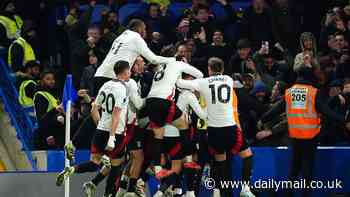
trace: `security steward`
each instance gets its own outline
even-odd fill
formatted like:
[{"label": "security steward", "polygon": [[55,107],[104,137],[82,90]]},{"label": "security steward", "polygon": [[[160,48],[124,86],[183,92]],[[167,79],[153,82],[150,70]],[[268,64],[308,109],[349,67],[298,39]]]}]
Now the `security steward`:
[{"label": "security steward", "polygon": [[23,21],[20,16],[17,15],[16,12],[15,4],[11,1],[7,0],[2,0],[0,4],[0,10],[2,10],[0,13],[0,46],[7,48],[11,43],[11,42],[21,36],[21,29],[23,25]]},{"label": "security steward", "polygon": [[17,80],[19,85],[18,91],[19,95],[19,99],[18,97],[19,102],[25,110],[27,112],[28,112],[31,117],[35,117],[34,108],[34,104],[33,99],[35,94],[37,90],[38,84],[37,80],[39,79],[40,71],[40,63],[36,61],[29,61],[25,66],[23,70],[23,72],[19,72],[17,76]]},{"label": "security steward", "polygon": [[[344,116],[338,114],[332,111],[325,102],[321,98],[320,92],[316,86],[314,74],[315,67],[311,65],[311,59],[307,54],[304,58],[304,64],[297,72],[297,79],[294,85],[285,91],[284,99],[281,100],[278,104],[265,114],[263,115],[261,120],[258,124],[258,126],[270,121],[274,114],[281,114],[285,110],[287,116],[289,136],[291,139],[292,157],[289,181],[297,180],[300,171],[308,186],[312,178],[312,172],[314,165],[315,155],[317,148],[317,138],[320,132],[321,126],[321,114],[331,120],[340,124],[344,124],[346,120]],[[311,196],[310,190],[302,190],[302,197]],[[286,196],[293,196],[293,190],[288,190]],[[350,124],[349,122],[345,125],[349,128]]]},{"label": "security steward", "polygon": [[55,88],[55,77],[53,71],[45,71],[41,74],[40,81],[38,90],[34,96],[34,102],[35,110],[39,128],[34,137],[35,141],[35,145],[37,149],[54,149],[59,148],[64,146],[64,122],[63,109],[55,95],[56,95]]},{"label": "security steward", "polygon": [[24,65],[30,61],[36,60],[35,52],[34,51],[30,43],[28,41],[27,43],[27,38],[34,35],[35,33],[34,29],[27,29],[25,30],[27,31],[23,32],[23,36],[19,37],[15,40],[13,41],[8,50],[8,63],[9,67],[11,67],[12,71],[16,72],[22,69]]}]

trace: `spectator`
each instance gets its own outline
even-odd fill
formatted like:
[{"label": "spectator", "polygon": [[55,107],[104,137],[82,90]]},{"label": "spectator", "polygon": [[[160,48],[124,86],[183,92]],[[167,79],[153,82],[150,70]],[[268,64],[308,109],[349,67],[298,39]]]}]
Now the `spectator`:
[{"label": "spectator", "polygon": [[18,37],[10,46],[8,50],[8,65],[11,67],[12,71],[17,72],[23,69],[24,66],[30,61],[35,61],[36,59],[35,51],[33,49],[32,44],[28,41],[30,40],[32,41],[36,34],[34,29],[28,28],[23,33],[22,37]]},{"label": "spectator", "polygon": [[35,118],[34,108],[34,104],[33,99],[37,89],[38,84],[37,83],[38,78],[39,80],[40,70],[40,66],[39,62],[34,61],[30,61],[25,65],[24,72],[20,72],[21,74],[17,77],[17,81],[19,85],[18,91],[19,95],[19,99],[18,97],[19,102],[25,109],[31,117]]},{"label": "spectator", "polygon": [[[257,140],[255,144],[258,146],[280,146],[287,145],[289,144],[288,133],[288,125],[286,116],[285,112],[280,114],[275,114],[273,118],[268,122],[263,125],[262,124],[262,128],[260,128],[260,123],[258,123],[258,129],[264,129],[259,131],[256,134],[256,140]],[[277,81],[274,85],[272,91],[270,99],[271,103],[271,107],[273,108],[275,104],[279,102],[282,98],[286,88],[286,85],[282,82]]]},{"label": "spectator", "polygon": [[64,124],[63,109],[62,105],[59,105],[59,100],[54,96],[58,93],[55,90],[55,74],[51,71],[44,71],[41,75],[38,90],[34,96],[34,105],[38,122],[39,127],[36,133],[35,140],[35,144],[36,148],[40,150],[61,148],[64,146]]},{"label": "spectator", "polygon": [[210,44],[212,42],[213,34],[215,29],[224,29],[226,26],[231,24],[235,22],[236,18],[235,17],[235,13],[229,3],[225,0],[218,0],[218,1],[223,7],[227,16],[223,19],[211,19],[209,14],[210,10],[208,6],[200,4],[193,10],[194,15],[194,19],[190,23],[190,33],[191,35],[195,35],[201,32],[201,29],[204,28],[205,34],[209,39],[207,40]]},{"label": "spectator", "polygon": [[211,57],[217,57],[221,59],[225,62],[225,64],[226,66],[229,62],[230,57],[233,51],[231,46],[225,42],[224,37],[224,32],[218,29],[214,31],[212,40],[214,41],[212,43],[208,45],[207,55],[208,59]]},{"label": "spectator", "polygon": [[[147,35],[149,35],[150,40],[154,40],[154,35],[152,35],[156,32],[162,36],[169,38],[171,42],[172,40],[171,38],[173,26],[174,25],[172,20],[171,19],[172,17],[168,11],[168,7],[164,5],[159,6],[161,5],[154,3],[150,3],[148,6],[147,13],[137,13],[136,16],[132,16],[134,17],[138,17],[142,19],[145,23],[147,27]],[[164,44],[168,44],[170,42],[167,40],[163,40]]]},{"label": "spectator", "polygon": [[119,25],[117,13],[113,11],[108,11],[106,14],[102,15],[102,26],[103,34],[107,34],[110,33],[114,34],[114,38],[113,40],[121,34],[126,28],[120,24]]},{"label": "spectator", "polygon": [[79,19],[78,22],[71,26],[66,26],[66,30],[68,35],[70,46],[70,69],[72,73],[75,87],[79,87],[80,83],[79,80],[85,66],[89,65],[88,58],[89,57],[88,53],[92,50],[99,60],[103,60],[110,48],[109,42],[102,42],[101,39],[102,35],[100,27],[97,25],[90,25],[91,16],[94,9],[96,2],[91,0],[88,10],[83,13]]},{"label": "spectator", "polygon": [[241,73],[241,74],[249,72],[248,71],[247,67],[246,69],[246,64],[251,57],[251,50],[252,52],[250,41],[246,39],[240,39],[237,43],[237,52],[231,57],[229,65],[225,69],[227,74],[231,76],[232,76],[233,73]]},{"label": "spectator", "polygon": [[317,58],[317,49],[316,42],[315,38],[312,33],[308,32],[304,32],[300,37],[300,43],[301,53],[297,54],[294,61],[294,68],[293,66],[294,71],[297,71],[303,63],[304,57],[305,56],[309,55],[312,61],[311,64],[315,66],[319,66],[319,64]]},{"label": "spectator", "polygon": [[[266,122],[260,129],[260,123],[258,123],[258,128],[259,130],[256,135],[256,145],[259,146],[278,146],[289,145],[290,141],[288,137],[288,124],[287,120],[286,113],[283,113],[279,114],[275,114],[273,118],[268,122]],[[282,82],[278,81],[277,80],[273,87],[270,99],[271,103],[271,106],[268,106],[273,108],[278,102],[280,102],[283,97],[284,93],[286,89],[286,85]]]},{"label": "spectator", "polygon": [[151,35],[151,39],[149,43],[148,42],[149,47],[151,50],[152,51],[156,54],[160,54],[160,52],[163,46],[162,39],[162,35],[158,32],[153,32]]},{"label": "spectator", "polygon": [[272,28],[272,25],[271,12],[267,6],[265,2],[265,0],[254,0],[252,6],[247,9],[244,14],[242,22],[241,33],[241,37],[244,37],[249,39],[252,43],[252,49],[256,49],[260,48],[262,42],[268,41],[270,43],[274,43]]},{"label": "spectator", "polygon": [[21,17],[16,14],[17,11],[14,2],[11,0],[3,0],[0,4],[0,10],[1,8],[0,17],[0,46],[5,47],[9,47],[12,41],[18,38],[21,34],[21,29],[23,25],[23,21],[22,21]]},{"label": "spectator", "polygon": [[72,55],[71,62],[72,68],[71,66],[75,86],[79,88],[79,83],[78,83],[82,72],[85,66],[88,65],[89,55],[89,51],[93,51],[98,60],[103,60],[106,55],[109,46],[104,45],[108,43],[102,43],[101,40],[101,31],[99,27],[100,26],[93,25],[91,26],[90,26],[87,32],[87,38],[86,40],[80,39],[75,41],[75,45],[73,47],[71,54]]},{"label": "spectator", "polygon": [[[345,118],[347,111],[347,107],[345,106],[348,106],[350,102],[345,94],[342,94],[343,83],[339,80],[334,80],[328,85],[329,89],[328,96],[329,98],[327,102],[328,106],[335,112],[344,116]],[[327,145],[336,144],[340,142],[344,142],[346,139],[345,134],[345,130],[342,125],[340,125],[335,122],[330,120],[331,119],[324,118],[323,120],[324,122],[323,127],[321,130],[321,135],[320,139],[322,144]]]},{"label": "spectator", "polygon": [[175,38],[177,39],[174,41],[185,41],[191,38],[190,31],[190,22],[188,18],[183,18],[178,25],[176,29]]},{"label": "spectator", "polygon": [[301,16],[295,9],[292,5],[292,0],[275,0],[272,7],[272,25],[273,37],[275,38],[276,42],[280,43],[282,47],[288,50],[292,55],[296,55],[297,43],[297,36],[300,31],[301,20],[299,17]]},{"label": "spectator", "polygon": [[91,50],[89,53],[89,66],[85,67],[80,81],[80,87],[81,89],[85,89],[87,90],[89,95],[90,95],[91,97],[94,92],[94,85],[93,80],[95,73],[97,69],[100,64],[97,57],[96,56]]}]

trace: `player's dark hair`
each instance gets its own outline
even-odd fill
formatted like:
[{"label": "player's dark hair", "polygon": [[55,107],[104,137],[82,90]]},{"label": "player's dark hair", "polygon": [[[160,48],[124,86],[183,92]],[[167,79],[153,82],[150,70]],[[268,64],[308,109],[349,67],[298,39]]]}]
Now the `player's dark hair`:
[{"label": "player's dark hair", "polygon": [[208,61],[208,65],[210,68],[212,72],[217,73],[222,73],[224,70],[224,61],[219,58],[215,57],[211,57]]},{"label": "player's dark hair", "polygon": [[160,55],[164,57],[174,57],[175,53],[176,55],[176,50],[174,46],[174,45],[171,44],[171,45],[164,46],[161,50]]},{"label": "player's dark hair", "polygon": [[130,66],[128,62],[124,61],[121,60],[121,61],[116,62],[114,66],[114,72],[116,76],[122,73],[126,70],[129,70],[130,68]]},{"label": "player's dark hair", "polygon": [[140,19],[136,18],[132,19],[131,19],[127,26],[127,29],[135,31],[142,25],[145,23]]}]

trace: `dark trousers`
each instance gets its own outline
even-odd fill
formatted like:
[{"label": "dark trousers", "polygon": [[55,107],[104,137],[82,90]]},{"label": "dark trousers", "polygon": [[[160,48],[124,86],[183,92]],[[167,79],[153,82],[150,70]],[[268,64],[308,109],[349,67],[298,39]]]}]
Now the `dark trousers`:
[{"label": "dark trousers", "polygon": [[[301,173],[303,179],[305,179],[307,185],[309,185],[312,179],[312,175],[317,147],[317,143],[315,139],[316,138],[308,140],[300,139],[292,139],[291,144],[292,148],[292,152],[291,169],[289,175],[289,180],[293,181],[294,180],[301,180],[297,178],[300,173]],[[310,190],[303,189],[302,194],[303,197],[307,197],[311,196],[311,194]],[[291,197],[292,195],[293,197],[293,191],[289,190],[287,196]]]}]

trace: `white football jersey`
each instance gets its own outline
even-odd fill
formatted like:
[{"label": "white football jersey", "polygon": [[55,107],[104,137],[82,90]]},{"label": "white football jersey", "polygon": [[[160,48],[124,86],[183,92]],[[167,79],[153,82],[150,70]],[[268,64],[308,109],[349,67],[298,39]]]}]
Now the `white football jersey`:
[{"label": "white football jersey", "polygon": [[128,91],[129,102],[128,111],[128,116],[127,114],[128,119],[127,123],[130,124],[131,124],[135,121],[136,124],[136,114],[137,110],[140,110],[144,104],[145,100],[146,99],[142,99],[140,93],[140,88],[134,79],[129,79],[129,81],[125,83]]},{"label": "white football jersey", "polygon": [[190,113],[189,115],[190,109],[191,109],[195,112],[198,117],[202,119],[206,119],[207,117],[206,108],[205,110],[201,107],[197,98],[193,92],[189,90],[181,90],[177,101],[177,105],[180,110],[189,117]]},{"label": "white football jersey", "polygon": [[235,84],[232,78],[226,75],[215,75],[207,78],[191,80],[187,80],[179,79],[177,85],[181,88],[196,90],[200,92],[206,100],[208,117],[208,126],[213,127],[222,127],[233,126],[237,124],[234,118],[234,113],[238,110],[233,108],[234,99],[234,95],[233,97]]},{"label": "white football jersey", "polygon": [[126,86],[124,82],[112,80],[105,83],[100,89],[96,98],[96,105],[102,109],[102,113],[99,123],[98,121],[97,129],[105,131],[110,132],[112,124],[112,116],[113,108],[116,107],[121,109],[120,118],[116,133],[117,134],[123,134],[125,129],[126,123],[127,110],[128,102],[128,95],[127,91]]},{"label": "white football jersey", "polygon": [[159,69],[155,74],[153,78],[153,82],[151,88],[151,89],[148,95],[148,98],[154,98],[169,99],[173,97],[175,93],[175,87],[177,79],[179,79],[182,75],[182,73],[186,73],[193,76],[197,78],[202,78],[203,74],[199,70],[192,66],[184,62],[178,61],[174,61],[164,65],[160,65]]},{"label": "white football jersey", "polygon": [[174,61],[174,58],[167,58],[155,55],[148,47],[146,43],[139,33],[130,30],[126,30],[119,36],[115,39],[113,43],[111,48],[106,57],[95,73],[95,77],[104,77],[114,79],[116,78],[113,69],[116,62],[122,60],[127,61],[131,67],[134,63],[137,57],[141,55],[150,62],[156,64],[166,63],[170,61]]}]

